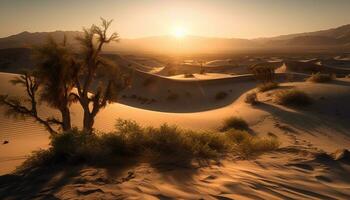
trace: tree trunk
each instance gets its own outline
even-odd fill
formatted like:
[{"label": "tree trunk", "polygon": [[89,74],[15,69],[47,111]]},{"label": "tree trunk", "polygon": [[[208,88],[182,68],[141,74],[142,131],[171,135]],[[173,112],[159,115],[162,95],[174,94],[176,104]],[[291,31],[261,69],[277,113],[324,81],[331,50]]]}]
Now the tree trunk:
[{"label": "tree trunk", "polygon": [[84,112],[83,127],[84,131],[88,133],[92,133],[92,130],[94,122],[94,118],[90,113],[89,111],[85,111],[85,110],[84,108]]},{"label": "tree trunk", "polygon": [[62,123],[62,127],[63,131],[67,131],[71,130],[71,122],[70,111],[68,107],[63,107],[65,108],[61,109]]}]

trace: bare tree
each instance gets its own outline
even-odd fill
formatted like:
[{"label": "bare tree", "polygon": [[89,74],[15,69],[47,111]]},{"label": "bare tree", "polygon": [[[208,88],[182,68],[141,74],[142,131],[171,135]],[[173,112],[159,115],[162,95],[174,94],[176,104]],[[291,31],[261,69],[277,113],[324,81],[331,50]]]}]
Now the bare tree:
[{"label": "bare tree", "polygon": [[[119,37],[117,33],[113,33],[107,37],[107,33],[112,21],[101,18],[102,24],[99,26],[93,25],[87,29],[85,27],[83,36],[78,37],[77,39],[80,43],[82,47],[81,55],[83,56],[81,60],[74,79],[77,89],[77,93],[70,94],[75,97],[82,106],[84,114],[83,119],[83,130],[92,133],[95,118],[98,112],[107,105],[107,103],[117,96],[117,93],[129,85],[130,77],[121,74],[119,69],[114,66],[100,55],[104,46],[104,45],[114,41],[115,42],[119,40]],[[97,70],[102,67],[106,67],[111,69],[111,73],[105,73],[107,76],[102,79],[98,79],[96,76]]]}]

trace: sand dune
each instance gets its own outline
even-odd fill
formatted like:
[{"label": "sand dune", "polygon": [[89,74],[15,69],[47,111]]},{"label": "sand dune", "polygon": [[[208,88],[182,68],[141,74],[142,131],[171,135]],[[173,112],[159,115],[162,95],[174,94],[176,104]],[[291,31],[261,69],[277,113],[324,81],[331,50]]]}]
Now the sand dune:
[{"label": "sand dune", "polygon": [[[238,162],[235,158],[222,160],[219,164],[212,163],[206,166],[183,168],[175,166],[151,166],[145,163],[139,163],[119,169],[91,168],[80,166],[64,170],[57,174],[48,173],[40,181],[46,184],[36,184],[25,187],[20,186],[18,180],[1,188],[11,191],[10,187],[27,188],[20,193],[29,196],[36,191],[42,191],[34,194],[47,198],[57,197],[64,199],[128,198],[169,199],[234,199],[350,199],[350,182],[346,175],[350,167],[345,163],[338,161],[316,160],[315,156],[322,152],[330,153],[342,148],[350,149],[349,121],[350,115],[350,79],[338,79],[329,83],[319,84],[305,82],[283,83],[281,89],[294,88],[305,91],[315,99],[315,104],[305,109],[293,109],[278,105],[273,102],[273,95],[276,90],[258,94],[261,105],[253,106],[244,103],[244,95],[254,89],[255,81],[240,77],[232,77],[212,80],[201,80],[201,87],[192,88],[192,93],[201,88],[208,92],[211,86],[226,91],[233,90],[227,102],[215,108],[201,111],[176,113],[155,111],[150,109],[142,109],[142,103],[138,102],[138,108],[118,103],[110,104],[97,116],[95,128],[102,131],[111,131],[117,118],[132,119],[144,125],[157,126],[162,123],[176,124],[182,127],[201,130],[216,129],[224,118],[231,116],[239,116],[246,119],[254,133],[267,137],[276,136],[281,142],[281,151],[270,153],[256,159]],[[46,148],[49,142],[47,133],[38,125],[34,124],[30,121],[16,121],[1,115],[0,140],[9,140],[10,144],[0,145],[0,174],[8,173],[21,163],[30,152],[39,148]],[[174,80],[159,77],[156,81],[166,88],[154,88],[155,91],[167,92],[167,88],[185,88],[194,83],[193,81]],[[217,101],[208,95],[190,99],[188,106],[179,100],[174,102],[163,101],[155,102],[165,107],[191,106],[198,100],[207,101],[201,105],[211,105]],[[11,86],[7,81],[16,75],[1,73],[0,93],[20,94],[21,88]],[[144,87],[142,79],[135,83],[133,91],[148,93],[152,87]],[[73,122],[79,126],[78,122],[81,118],[81,111],[77,105],[73,105]],[[21,182],[37,180],[35,177],[28,177]],[[46,115],[54,113],[45,107]],[[127,98],[122,101],[134,101]],[[14,197],[18,194],[7,194]],[[4,179],[0,179],[2,185]],[[211,91],[211,95],[216,93]]]}]

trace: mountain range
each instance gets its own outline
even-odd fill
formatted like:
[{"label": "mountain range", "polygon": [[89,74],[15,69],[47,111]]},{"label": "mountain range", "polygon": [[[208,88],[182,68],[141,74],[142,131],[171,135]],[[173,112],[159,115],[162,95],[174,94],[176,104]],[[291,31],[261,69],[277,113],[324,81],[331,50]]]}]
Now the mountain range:
[{"label": "mountain range", "polygon": [[[285,49],[329,49],[350,50],[350,24],[331,29],[312,32],[284,35],[275,37],[252,39],[226,38],[203,37],[197,36],[187,36],[183,38],[177,38],[170,36],[156,36],[143,38],[129,39],[125,39],[121,38],[120,42],[111,44],[106,47],[106,51],[135,52],[174,53],[203,53],[228,52],[248,50]],[[76,31],[56,31],[54,32],[38,32],[32,33],[28,32],[24,32],[11,36],[0,38],[0,49],[15,48],[24,48],[44,43],[47,39],[49,35],[56,40],[62,40],[65,34],[67,39],[74,47],[78,44],[74,38],[82,34],[82,32]]]}]

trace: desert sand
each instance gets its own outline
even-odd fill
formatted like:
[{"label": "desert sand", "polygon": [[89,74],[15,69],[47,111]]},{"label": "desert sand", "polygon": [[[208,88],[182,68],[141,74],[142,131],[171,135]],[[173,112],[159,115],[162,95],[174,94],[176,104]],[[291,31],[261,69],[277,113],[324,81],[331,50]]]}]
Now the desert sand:
[{"label": "desert sand", "polygon": [[[350,182],[347,177],[350,167],[347,163],[349,158],[338,159],[328,156],[337,150],[350,148],[349,120],[350,116],[350,79],[338,79],[331,82],[321,84],[305,82],[285,83],[278,89],[259,94],[260,104],[256,106],[250,106],[244,102],[245,94],[255,90],[256,82],[252,80],[239,81],[231,77],[225,80],[216,77],[212,79],[202,79],[200,87],[192,87],[193,98],[181,99],[174,101],[168,101],[157,96],[158,101],[148,106],[131,98],[121,99],[122,103],[109,104],[97,117],[95,128],[101,131],[111,131],[117,118],[132,119],[144,125],[158,126],[163,123],[174,124],[184,128],[203,130],[217,129],[222,120],[230,116],[238,116],[247,120],[253,132],[265,137],[278,137],[282,146],[277,152],[269,153],[251,160],[239,160],[232,158],[206,163],[195,163],[189,168],[170,165],[151,166],[146,163],[125,163],[116,169],[94,168],[81,166],[64,170],[60,173],[54,174],[49,171],[45,175],[23,178],[20,184],[17,180],[11,184],[3,185],[2,190],[17,188],[22,188],[21,194],[30,197],[35,194],[37,198],[88,199],[122,198],[135,199],[143,198],[152,199],[350,199]],[[38,125],[34,124],[31,120],[21,121],[9,119],[1,113],[0,141],[9,140],[8,144],[0,145],[0,174],[6,174],[15,169],[32,151],[48,147],[49,143],[48,134]],[[273,92],[288,88],[295,88],[305,91],[316,100],[311,107],[300,110],[277,105],[273,100]],[[12,86],[8,82],[15,74],[0,73],[0,92],[18,96],[21,92],[21,88]],[[182,106],[197,104],[200,99],[202,102],[197,111],[168,112],[165,108],[172,110]],[[168,78],[161,81],[164,88],[173,88],[172,84],[188,86],[188,80],[174,80]],[[222,103],[213,98],[217,91],[227,91],[230,97]],[[73,105],[73,122],[80,127],[76,122],[80,120],[82,112],[77,105]],[[55,114],[42,104],[41,111],[46,115]],[[137,82],[128,94],[139,91],[141,85]],[[38,183],[33,185],[24,185],[30,180]],[[218,106],[202,109],[214,103]],[[150,86],[149,90],[160,90]],[[16,177],[8,176],[9,180]],[[15,193],[8,196],[16,197]]]}]

